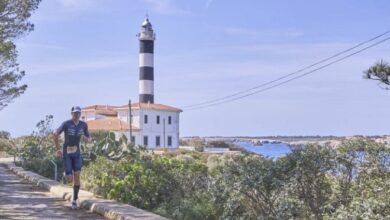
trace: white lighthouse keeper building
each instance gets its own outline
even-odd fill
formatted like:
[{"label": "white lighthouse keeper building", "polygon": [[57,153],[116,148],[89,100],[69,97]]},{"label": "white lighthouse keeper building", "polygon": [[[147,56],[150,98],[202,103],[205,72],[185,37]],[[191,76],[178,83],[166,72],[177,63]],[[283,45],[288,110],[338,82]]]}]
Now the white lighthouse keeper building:
[{"label": "white lighthouse keeper building", "polygon": [[[140,47],[139,54],[139,102],[131,104],[131,114],[132,142],[138,145],[146,146],[148,149],[167,148],[179,148],[179,127],[181,109],[166,105],[154,103],[154,45],[155,35],[150,22],[147,17],[141,27],[141,32],[137,35],[139,40]],[[129,140],[130,132],[130,128],[129,105],[116,106],[98,105],[93,105],[82,108],[81,118],[86,121],[91,131],[110,131],[115,132],[117,136],[126,135]]]},{"label": "white lighthouse keeper building", "polygon": [[[139,145],[147,146],[149,148],[163,147],[174,148],[179,148],[179,117],[181,110],[167,105],[146,103],[136,103],[131,105],[132,111],[132,124],[135,129],[139,129],[141,131],[133,133],[133,142]],[[128,120],[129,105],[125,105],[114,109],[118,112],[118,118],[124,121]]]}]

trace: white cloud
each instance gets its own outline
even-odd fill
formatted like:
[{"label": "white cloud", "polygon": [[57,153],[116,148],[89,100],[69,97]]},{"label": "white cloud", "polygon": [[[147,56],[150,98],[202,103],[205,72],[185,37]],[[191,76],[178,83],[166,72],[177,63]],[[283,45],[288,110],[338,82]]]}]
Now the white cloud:
[{"label": "white cloud", "polygon": [[98,1],[94,0],[57,0],[61,7],[62,7],[69,10],[84,10],[92,8],[96,5]]},{"label": "white cloud", "polygon": [[56,50],[65,50],[66,48],[62,46],[58,45],[54,45],[38,43],[26,43],[20,42],[22,43],[18,43],[17,45],[22,48],[34,48],[39,49]]},{"label": "white cloud", "polygon": [[81,60],[57,63],[54,62],[37,64],[30,67],[30,72],[29,70],[30,75],[50,74],[61,73],[65,72],[70,73],[78,71],[82,71],[95,70],[100,69],[113,68],[122,64],[130,63],[130,57],[125,56],[121,57],[113,58],[109,59],[105,58],[100,58],[88,60]]},{"label": "white cloud", "polygon": [[176,5],[175,5],[173,0],[141,0],[149,5],[150,5],[152,11],[160,14],[167,15],[178,15],[187,14],[188,12],[180,8]]},{"label": "white cloud", "polygon": [[208,9],[211,4],[214,0],[207,0],[205,4],[206,9]]},{"label": "white cloud", "polygon": [[303,31],[293,28],[280,29],[262,30],[248,28],[236,27],[229,27],[222,30],[225,34],[230,35],[236,35],[252,37],[299,37],[304,35]]},{"label": "white cloud", "polygon": [[[160,84],[169,85],[170,81],[179,79],[182,83],[175,87],[181,91],[198,91],[197,93],[189,94],[190,99],[200,96],[208,97],[208,95],[217,90],[222,93],[231,94],[232,90],[237,91],[273,80],[287,74],[292,73],[305,67],[353,46],[353,43],[331,42],[324,43],[266,44],[255,44],[232,47],[214,48],[206,48],[195,50],[191,54],[185,53],[176,53],[167,57],[164,57],[159,66],[168,66],[168,69],[160,70],[163,71],[165,82]],[[362,71],[376,61],[378,57],[384,57],[388,53],[388,49],[378,47],[356,55],[341,62],[325,68],[314,73],[309,76],[287,84],[276,91],[283,91],[291,89],[296,89],[304,94],[308,91],[314,90],[323,95],[330,91],[342,90],[346,84],[354,89],[365,83],[362,80]],[[178,59],[180,59],[180,65],[176,64]],[[186,73],[178,75],[174,73]],[[169,68],[172,66],[176,68]]]},{"label": "white cloud", "polygon": [[51,0],[49,1],[43,1],[40,5],[39,10],[33,15],[32,19],[35,23],[42,22],[40,21],[53,23],[60,22],[65,20],[74,19],[78,19],[79,16],[85,16],[85,12],[92,13],[100,12],[105,8],[101,6],[103,4],[102,0]]}]

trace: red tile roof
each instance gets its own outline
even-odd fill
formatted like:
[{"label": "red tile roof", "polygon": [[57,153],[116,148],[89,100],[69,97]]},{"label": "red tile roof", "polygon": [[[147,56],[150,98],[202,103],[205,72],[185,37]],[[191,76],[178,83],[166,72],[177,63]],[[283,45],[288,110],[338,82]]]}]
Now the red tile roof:
[{"label": "red tile roof", "polygon": [[112,110],[116,107],[118,106],[101,105],[91,105],[93,106],[88,106],[81,108],[83,112],[84,111],[88,111],[103,110]]},{"label": "red tile roof", "polygon": [[[118,110],[124,110],[124,109],[128,110],[129,106],[127,105],[118,106],[98,105],[93,105],[91,106],[87,106],[82,108],[82,111],[85,112],[95,111],[98,114],[111,116],[115,116],[117,112],[115,111]],[[155,104],[147,103],[132,103],[131,107],[133,108],[131,109],[146,109],[159,110],[168,111],[181,112],[184,111],[178,108],[166,105],[153,103]]]},{"label": "red tile roof", "polygon": [[[92,131],[128,131],[129,129],[129,124],[117,118],[112,117],[108,117],[108,118],[92,120],[86,121],[86,122],[88,125],[88,129]],[[140,131],[140,129],[134,126],[132,126],[132,131]]]},{"label": "red tile roof", "polygon": [[[131,107],[133,108],[131,109],[147,109],[160,110],[169,111],[182,112],[182,110],[181,109],[166,105],[160,104],[153,103],[155,104],[147,103],[132,103]],[[124,106],[120,106],[113,109],[118,110],[128,109],[129,107],[128,105],[122,105]]]},{"label": "red tile roof", "polygon": [[107,116],[117,116],[117,111],[113,110],[96,110],[96,114]]}]

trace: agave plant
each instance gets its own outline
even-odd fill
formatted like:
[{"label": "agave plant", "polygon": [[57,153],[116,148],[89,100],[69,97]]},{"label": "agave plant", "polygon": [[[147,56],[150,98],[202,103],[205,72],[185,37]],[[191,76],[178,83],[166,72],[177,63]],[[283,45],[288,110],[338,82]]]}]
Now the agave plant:
[{"label": "agave plant", "polygon": [[95,160],[99,156],[103,156],[109,159],[114,160],[119,160],[126,157],[126,158],[137,159],[139,158],[139,152],[142,148],[140,146],[136,146],[132,143],[128,143],[128,141],[125,135],[123,135],[117,139],[115,133],[111,132],[100,132],[92,135],[94,140],[92,144],[81,144],[81,151],[85,160]]}]

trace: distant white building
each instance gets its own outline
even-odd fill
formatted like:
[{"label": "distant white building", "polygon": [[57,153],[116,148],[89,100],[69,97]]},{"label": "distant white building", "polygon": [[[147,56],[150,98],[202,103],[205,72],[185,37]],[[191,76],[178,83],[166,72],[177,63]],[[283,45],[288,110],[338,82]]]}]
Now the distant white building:
[{"label": "distant white building", "polygon": [[[182,110],[177,108],[161,104],[143,103],[135,103],[131,105],[132,117],[132,142],[138,145],[146,146],[149,148],[178,148],[179,144],[179,129],[180,121],[179,117]],[[109,106],[95,105],[82,108],[81,119],[87,122],[90,131],[111,131],[117,134],[118,137],[124,135],[129,139],[130,134],[129,119],[129,105],[119,106]]]},{"label": "distant white building", "polygon": [[[149,149],[160,148],[179,148],[179,117],[182,110],[171,106],[154,103],[154,45],[155,35],[151,24],[147,17],[142,25],[142,29],[138,36],[140,44],[139,65],[139,72],[140,76],[139,85],[139,102],[131,105],[131,124],[132,142],[136,144],[145,146]],[[130,128],[129,105],[117,106],[94,105],[82,108],[81,116],[82,120],[86,121],[91,131],[110,131],[115,132],[117,136],[124,135],[130,138]]]}]

